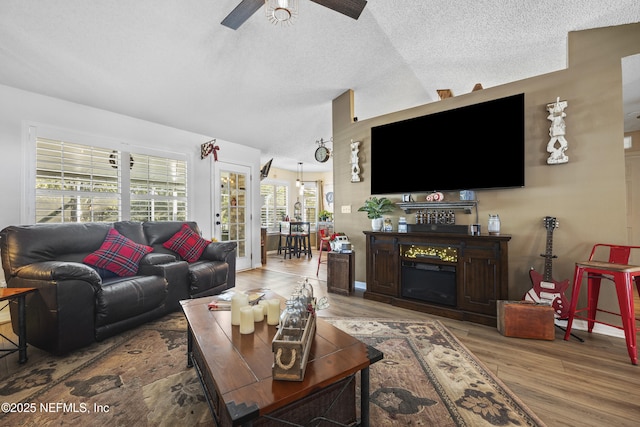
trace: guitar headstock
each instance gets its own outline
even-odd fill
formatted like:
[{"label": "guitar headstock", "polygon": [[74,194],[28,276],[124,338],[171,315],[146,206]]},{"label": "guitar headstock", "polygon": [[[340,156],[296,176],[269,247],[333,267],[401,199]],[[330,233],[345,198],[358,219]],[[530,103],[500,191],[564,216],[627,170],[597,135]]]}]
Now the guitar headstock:
[{"label": "guitar headstock", "polygon": [[552,230],[559,227],[559,222],[555,217],[547,216],[543,218],[544,225],[547,230]]}]

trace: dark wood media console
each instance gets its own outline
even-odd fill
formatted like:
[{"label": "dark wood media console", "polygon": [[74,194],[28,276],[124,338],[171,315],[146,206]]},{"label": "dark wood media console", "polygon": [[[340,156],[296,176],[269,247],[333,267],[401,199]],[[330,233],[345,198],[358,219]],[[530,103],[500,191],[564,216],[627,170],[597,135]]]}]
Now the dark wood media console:
[{"label": "dark wood media console", "polygon": [[496,301],[508,299],[508,241],[512,238],[507,235],[486,235],[474,236],[463,234],[416,232],[405,233],[365,231],[366,239],[366,277],[367,289],[364,294],[365,298],[391,304],[396,306],[441,316],[493,326],[497,325]]}]

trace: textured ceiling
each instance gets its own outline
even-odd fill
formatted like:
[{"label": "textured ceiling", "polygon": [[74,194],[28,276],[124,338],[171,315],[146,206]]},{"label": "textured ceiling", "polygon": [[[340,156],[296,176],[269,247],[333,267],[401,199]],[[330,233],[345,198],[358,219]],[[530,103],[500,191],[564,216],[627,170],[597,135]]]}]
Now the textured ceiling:
[{"label": "textured ceiling", "polygon": [[[567,35],[568,31],[640,22],[638,0],[511,0],[404,0],[370,0],[357,21],[305,0],[300,0],[300,11],[294,26],[276,27],[266,19],[262,8],[236,31],[219,24],[240,0],[93,0],[0,0],[0,83],[261,149],[263,162],[274,156],[274,167],[295,169],[297,161],[304,161],[304,171],[326,170],[332,162],[323,165],[312,160],[317,140],[331,138],[331,101],[348,89],[355,90],[355,114],[360,120],[435,101],[438,89],[450,88],[456,96],[470,92],[477,82],[486,88],[563,69],[567,62]],[[625,66],[625,77],[640,87],[640,60],[628,60]],[[637,89],[634,111],[640,112]]]}]

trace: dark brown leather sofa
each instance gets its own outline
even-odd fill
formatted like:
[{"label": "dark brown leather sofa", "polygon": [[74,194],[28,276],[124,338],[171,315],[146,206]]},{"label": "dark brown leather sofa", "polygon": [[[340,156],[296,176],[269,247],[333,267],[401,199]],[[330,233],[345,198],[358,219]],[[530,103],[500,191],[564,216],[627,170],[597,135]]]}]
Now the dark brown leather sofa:
[{"label": "dark brown leather sofa", "polygon": [[[8,287],[36,287],[39,291],[28,296],[26,302],[27,324],[27,343],[55,354],[62,354],[114,335],[179,309],[179,300],[214,295],[235,286],[236,264],[236,244],[232,242],[212,242],[206,247],[197,261],[188,263],[177,253],[161,245],[179,231],[185,222],[143,222],[123,221],[111,223],[74,223],[9,226],[0,232],[0,244],[4,274]],[[82,262],[86,256],[100,248],[111,227],[135,243],[152,247],[153,251],[141,257],[136,275],[124,277],[109,275]],[[11,304],[11,318],[17,320],[17,304]],[[200,230],[195,222],[186,222],[191,229],[200,235]],[[17,333],[17,321],[13,321],[13,328]]]}]

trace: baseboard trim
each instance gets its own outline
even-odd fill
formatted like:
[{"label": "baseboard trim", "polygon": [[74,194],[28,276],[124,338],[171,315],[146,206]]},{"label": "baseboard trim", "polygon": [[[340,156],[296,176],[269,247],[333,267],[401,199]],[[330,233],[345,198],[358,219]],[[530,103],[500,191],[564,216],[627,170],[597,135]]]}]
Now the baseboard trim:
[{"label": "baseboard trim", "polygon": [[[617,328],[602,324],[596,323],[593,328],[592,333],[597,333],[603,335],[619,338],[625,339],[624,332],[623,330]],[[574,319],[572,326],[572,332],[576,330],[583,331],[588,331],[588,325],[586,320]],[[555,324],[563,328],[566,328],[567,320],[556,320]]]}]

